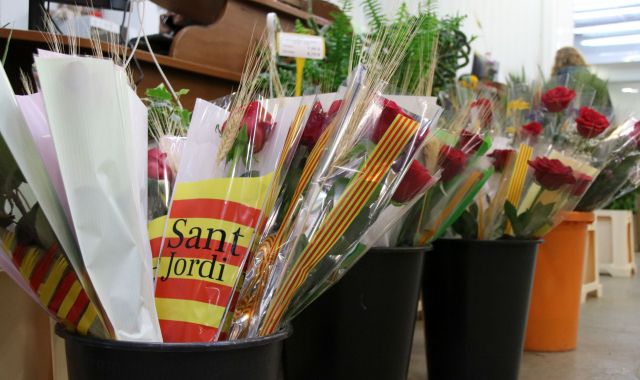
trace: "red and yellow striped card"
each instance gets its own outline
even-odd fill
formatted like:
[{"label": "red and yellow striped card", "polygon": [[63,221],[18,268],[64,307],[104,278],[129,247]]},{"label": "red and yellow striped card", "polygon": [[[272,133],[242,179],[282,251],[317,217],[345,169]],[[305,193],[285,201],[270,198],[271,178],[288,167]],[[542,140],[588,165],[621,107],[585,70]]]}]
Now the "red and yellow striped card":
[{"label": "red and yellow striped card", "polygon": [[251,244],[256,226],[259,221],[273,175],[269,174],[261,177],[216,178],[202,181],[177,183],[172,204],[165,227],[165,219],[161,218],[152,222],[149,227],[151,242],[154,252],[162,251],[161,255],[154,255],[154,264],[157,268],[156,287],[156,304],[164,342],[206,342],[216,340],[225,311],[231,301],[234,288],[241,274],[243,265]]}]

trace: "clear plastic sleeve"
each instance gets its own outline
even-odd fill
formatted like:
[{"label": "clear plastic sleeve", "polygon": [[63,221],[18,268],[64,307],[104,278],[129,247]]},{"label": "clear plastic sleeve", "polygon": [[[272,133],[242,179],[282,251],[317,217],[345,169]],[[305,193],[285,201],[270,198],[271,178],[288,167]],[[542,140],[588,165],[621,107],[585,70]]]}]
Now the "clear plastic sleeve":
[{"label": "clear plastic sleeve", "polygon": [[303,123],[309,107],[302,98],[250,99],[238,104],[230,98],[218,100],[218,105],[201,100],[197,101],[181,160],[173,196],[166,222],[151,234],[151,238],[161,240],[161,250],[156,262],[156,300],[165,342],[202,342],[226,339],[225,315],[234,309],[236,299],[235,289],[242,276],[254,237],[264,227],[265,218],[273,207],[274,196],[278,191],[292,157],[289,150],[294,149],[299,135],[295,133]]},{"label": "clear plastic sleeve", "polygon": [[284,237],[277,240],[273,247],[281,258],[271,274],[257,317],[258,335],[269,334],[277,328],[298,291],[315,269],[322,269],[315,281],[322,281],[334,268],[327,269],[318,267],[324,258],[341,257],[355,249],[366,232],[389,204],[404,172],[408,167],[427,133],[428,124],[418,121],[395,102],[367,89],[361,77],[366,74],[362,68],[353,77],[345,95],[339,112],[328,130],[336,129],[333,141],[326,141],[323,149],[318,149],[316,160],[309,160],[305,166],[307,184],[300,182],[309,188],[294,201],[300,206],[280,228]]}]

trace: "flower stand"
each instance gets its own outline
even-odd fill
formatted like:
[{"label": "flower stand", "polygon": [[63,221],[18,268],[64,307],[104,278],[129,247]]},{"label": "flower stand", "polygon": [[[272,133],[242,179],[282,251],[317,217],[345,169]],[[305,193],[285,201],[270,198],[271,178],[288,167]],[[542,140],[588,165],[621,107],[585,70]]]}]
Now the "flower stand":
[{"label": "flower stand", "polygon": [[587,232],[586,250],[585,254],[581,303],[585,302],[588,296],[594,296],[598,298],[602,296],[602,285],[600,282],[600,276],[598,264],[597,247],[597,239],[595,231],[595,224],[591,223],[588,227]]},{"label": "flower stand", "polygon": [[633,229],[633,215],[631,211],[615,210],[597,210],[595,213],[596,222],[595,223],[599,269],[601,274],[607,274],[616,277],[629,277],[637,272],[637,267],[635,261],[634,246],[635,248]]}]

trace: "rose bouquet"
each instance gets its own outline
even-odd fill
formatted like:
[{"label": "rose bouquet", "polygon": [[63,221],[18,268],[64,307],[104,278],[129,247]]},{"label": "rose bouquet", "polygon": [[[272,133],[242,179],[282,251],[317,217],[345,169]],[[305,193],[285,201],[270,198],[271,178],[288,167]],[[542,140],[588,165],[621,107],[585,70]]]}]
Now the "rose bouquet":
[{"label": "rose bouquet", "polygon": [[[506,235],[518,238],[535,238],[542,237],[561,220],[563,212],[573,210],[600,171],[610,158],[612,153],[628,145],[628,139],[620,136],[629,134],[628,128],[609,128],[609,119],[591,107],[579,105],[578,92],[562,86],[556,86],[544,92],[534,92],[530,107],[521,125],[511,138],[501,138],[486,158],[494,167],[495,172],[476,198],[475,202],[454,225],[455,232],[464,237],[482,239],[496,239]],[[583,99],[588,91],[582,88]],[[586,104],[590,101],[582,99]]]},{"label": "rose bouquet", "polygon": [[458,106],[432,140],[429,141],[424,149],[421,160],[429,171],[441,172],[440,182],[426,193],[410,212],[405,221],[398,243],[402,245],[424,246],[442,235],[472,201],[474,197],[492,173],[491,165],[482,165],[479,161],[488,151],[492,144],[491,127],[494,122],[494,100],[484,97],[470,98],[465,105]]},{"label": "rose bouquet", "polygon": [[613,200],[635,188],[635,182],[632,174],[637,171],[637,166],[640,161],[640,153],[638,150],[640,138],[640,123],[635,119],[631,118],[624,123],[619,129],[619,133],[613,133],[598,146],[598,150],[613,150],[610,155],[610,160],[594,181],[576,207],[576,211],[592,211],[606,206]]},{"label": "rose bouquet", "polygon": [[260,243],[260,248],[277,251],[278,259],[270,271],[269,278],[257,311],[239,314],[239,318],[250,317],[247,336],[271,334],[297,311],[299,305],[304,305],[307,298],[316,296],[312,289],[325,281],[359,244],[366,233],[389,204],[396,189],[425,139],[429,124],[426,119],[405,110],[383,95],[385,78],[389,77],[404,53],[405,43],[412,38],[414,30],[402,30],[386,31],[381,38],[374,40],[361,58],[361,64],[352,74],[339,111],[310,154],[318,158],[307,162],[303,174],[305,179],[298,183],[298,198],[289,202],[293,207],[281,224],[275,236],[269,236]]},{"label": "rose bouquet", "polygon": [[[376,218],[372,206],[364,207],[344,233],[333,246],[308,274],[301,286],[297,290],[285,315],[286,320],[292,318],[338,281],[372,246],[379,244],[380,237],[388,234],[412,206],[421,199],[424,193],[437,183],[440,173],[436,171],[433,175],[416,159],[422,147],[436,135],[435,122],[439,113],[439,106],[429,106],[426,97],[421,116],[408,110],[417,111],[410,102],[402,102],[402,98],[395,97],[398,103],[392,100],[393,95],[378,100],[376,105],[382,107],[379,117],[374,126],[374,132],[369,141],[365,140],[365,144],[376,141],[380,144],[382,131],[389,128],[398,116],[408,117],[420,123],[421,129],[417,132],[415,140],[410,143],[405,154],[399,157],[390,172],[388,182],[395,170],[399,170],[396,179],[395,190],[389,189],[391,198],[387,203],[380,206],[381,210]],[[352,241],[357,241],[358,234],[362,234],[356,245]],[[400,102],[407,108],[401,107]],[[406,169],[401,169],[402,164]],[[355,149],[359,149],[357,144]]]},{"label": "rose bouquet", "polygon": [[268,64],[267,51],[258,49],[256,55],[248,62],[239,91],[212,104],[198,99],[187,136],[166,221],[161,221],[150,228],[156,263],[156,303],[165,342],[213,341],[226,338],[226,316],[234,310],[236,287],[241,281],[255,236],[259,236],[274,205],[302,132],[302,126],[310,114],[312,98],[281,98],[267,99],[261,96],[266,90],[260,86],[259,75]]}]

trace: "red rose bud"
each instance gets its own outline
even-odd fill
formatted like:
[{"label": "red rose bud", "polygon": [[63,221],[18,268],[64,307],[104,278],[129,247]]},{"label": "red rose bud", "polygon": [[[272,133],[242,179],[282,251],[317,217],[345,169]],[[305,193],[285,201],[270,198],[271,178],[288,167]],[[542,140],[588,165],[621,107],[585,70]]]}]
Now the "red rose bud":
[{"label": "red rose bud", "polygon": [[334,101],[333,101],[328,110],[327,115],[328,119],[333,119],[338,112],[343,103],[343,100],[336,100]]},{"label": "red rose bud", "polygon": [[168,179],[171,183],[173,179],[173,174],[171,168],[166,164],[167,154],[162,152],[157,148],[153,148],[148,150],[148,177],[152,179],[159,180],[163,180]]},{"label": "red rose bud", "polygon": [[583,195],[586,191],[592,182],[593,178],[590,176],[582,173],[578,173],[575,178],[575,183],[572,188],[571,194],[578,197]]},{"label": "red rose bud", "polygon": [[453,179],[463,171],[468,160],[467,155],[460,150],[449,146],[443,146],[440,151],[440,154],[442,162],[441,166],[443,170],[442,172],[441,179],[443,183],[448,182]]},{"label": "red rose bud", "polygon": [[594,109],[586,107],[581,107],[579,111],[579,115],[576,119],[578,133],[585,138],[592,138],[597,136],[604,132],[609,125],[609,123],[606,117]]},{"label": "red rose bud", "polygon": [[491,153],[487,155],[492,161],[494,167],[496,171],[501,172],[505,168],[508,163],[511,156],[514,151],[510,149],[496,149]]},{"label": "red rose bud", "polygon": [[484,126],[490,125],[492,121],[492,103],[489,99],[485,98],[480,98],[471,103],[471,109],[476,109],[477,112]]},{"label": "red rose bud", "polygon": [[558,86],[554,88],[549,90],[542,95],[541,100],[544,105],[548,111],[553,113],[560,112],[566,109],[570,103],[576,96],[576,92],[563,86]]},{"label": "red rose bud", "polygon": [[[272,115],[265,110],[258,101],[253,101],[247,105],[242,119],[240,123],[240,127],[246,126],[249,139],[253,147],[253,153],[257,153],[261,151],[274,125],[272,121]],[[226,125],[226,121],[220,130],[224,131]]]},{"label": "red rose bud", "polygon": [[634,129],[631,133],[631,138],[633,138],[635,140],[637,148],[639,148],[640,150],[640,121],[639,121],[634,124]]},{"label": "red rose bud", "polygon": [[564,165],[560,160],[543,157],[539,157],[532,161],[529,161],[529,165],[534,169],[534,176],[537,183],[542,187],[548,190],[556,190],[565,185],[573,185],[576,181],[573,175],[573,170],[569,167]]},{"label": "red rose bud", "polygon": [[306,146],[311,149],[316,143],[320,137],[326,126],[325,121],[327,115],[323,111],[322,106],[320,102],[316,102],[313,106],[308,119],[304,130],[301,137],[300,143]]},{"label": "red rose bud", "polygon": [[461,131],[459,142],[458,140],[457,148],[468,154],[475,154],[482,145],[484,141],[481,135],[470,132],[465,129]]},{"label": "red rose bud", "polygon": [[426,168],[420,164],[417,160],[413,160],[392,197],[392,200],[399,203],[404,203],[409,201],[415,197],[418,193],[428,185],[432,178]]},{"label": "red rose bud", "polygon": [[534,121],[529,123],[522,126],[522,131],[524,135],[533,137],[537,136],[541,134],[543,130],[543,127],[541,123],[537,122]]},{"label": "red rose bud", "polygon": [[402,115],[407,117],[411,117],[406,113],[393,101],[383,98],[378,101],[378,102],[383,108],[377,120],[376,120],[374,129],[370,140],[377,144],[382,138],[387,130],[391,125],[395,119],[398,115]]}]

